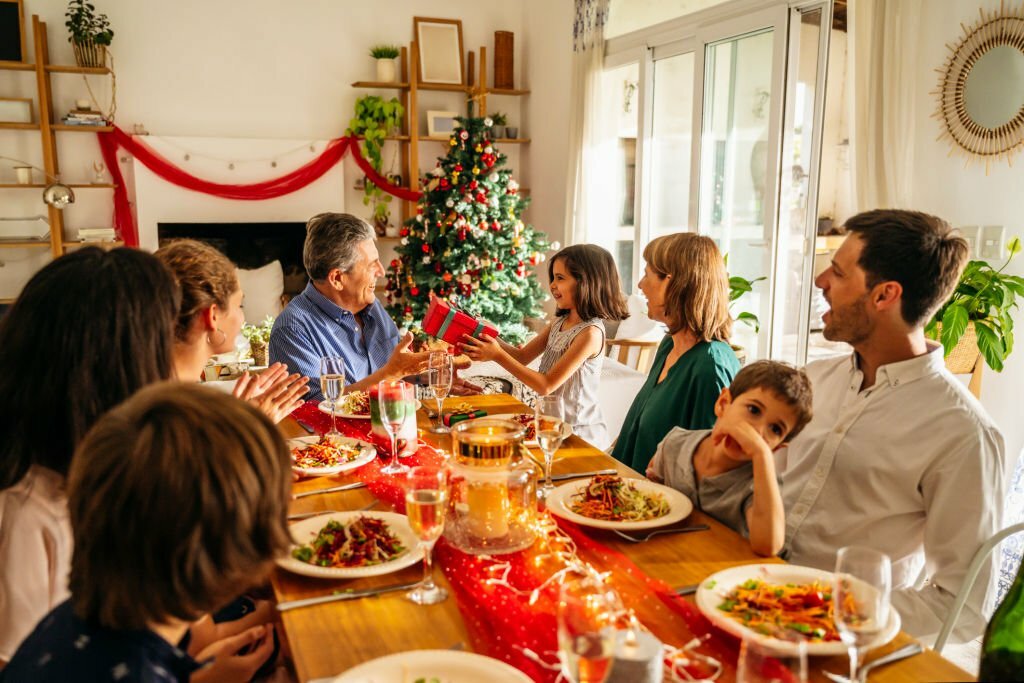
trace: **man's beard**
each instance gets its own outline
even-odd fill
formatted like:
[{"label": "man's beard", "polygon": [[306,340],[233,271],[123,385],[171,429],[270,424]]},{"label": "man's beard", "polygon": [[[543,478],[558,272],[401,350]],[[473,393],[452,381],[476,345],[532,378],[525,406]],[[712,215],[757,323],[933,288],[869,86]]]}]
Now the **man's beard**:
[{"label": "man's beard", "polygon": [[830,311],[830,318],[823,331],[823,335],[827,340],[844,342],[855,345],[867,339],[873,331],[874,323],[869,317],[866,310],[866,304],[870,295],[867,293],[840,309],[832,307]]}]

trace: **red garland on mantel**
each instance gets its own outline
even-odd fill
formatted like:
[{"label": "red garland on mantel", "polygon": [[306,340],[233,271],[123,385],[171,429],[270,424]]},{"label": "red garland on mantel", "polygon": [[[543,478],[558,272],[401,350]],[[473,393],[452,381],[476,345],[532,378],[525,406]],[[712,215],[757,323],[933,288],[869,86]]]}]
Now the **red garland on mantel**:
[{"label": "red garland on mantel", "polygon": [[276,198],[299,190],[317,180],[340,161],[348,150],[352,150],[354,161],[372,182],[386,192],[403,200],[416,201],[422,196],[420,192],[396,186],[375,171],[362,155],[358,143],[359,137],[344,136],[329,141],[323,153],[297,169],[274,179],[246,184],[228,184],[211,182],[192,175],[176,166],[139,139],[131,136],[115,126],[112,132],[97,133],[104,160],[111,173],[114,186],[114,221],[117,232],[128,246],[138,246],[138,236],[132,215],[124,181],[117,159],[117,148],[124,148],[151,171],[168,182],[190,190],[228,199],[252,201]]}]

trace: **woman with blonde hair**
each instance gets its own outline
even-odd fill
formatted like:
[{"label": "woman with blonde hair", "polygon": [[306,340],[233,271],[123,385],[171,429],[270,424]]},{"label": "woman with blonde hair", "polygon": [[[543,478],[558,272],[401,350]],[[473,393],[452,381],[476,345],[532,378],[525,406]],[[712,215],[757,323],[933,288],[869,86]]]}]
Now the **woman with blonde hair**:
[{"label": "woman with blonde hair", "polygon": [[653,239],[644,249],[645,270],[638,286],[647,299],[649,318],[667,324],[668,334],[659,346],[648,378],[631,405],[612,453],[615,458],[639,472],[644,472],[659,443],[674,426],[694,430],[711,428],[715,423],[714,404],[722,389],[728,387],[740,366],[728,342],[733,321],[728,309],[729,286],[723,258],[712,238],[691,233],[677,233]]},{"label": "woman with blonde hair", "polygon": [[[195,240],[183,239],[172,241],[154,253],[171,271],[181,288],[181,306],[175,327],[175,339],[173,354],[175,374],[181,381],[198,381],[210,357],[234,350],[235,342],[244,321],[242,302],[243,296],[235,267],[227,257],[211,246]],[[233,390],[235,396],[253,403],[277,423],[300,405],[307,388],[308,378],[295,374],[289,375],[284,365],[275,363],[257,377],[244,372]]]}]

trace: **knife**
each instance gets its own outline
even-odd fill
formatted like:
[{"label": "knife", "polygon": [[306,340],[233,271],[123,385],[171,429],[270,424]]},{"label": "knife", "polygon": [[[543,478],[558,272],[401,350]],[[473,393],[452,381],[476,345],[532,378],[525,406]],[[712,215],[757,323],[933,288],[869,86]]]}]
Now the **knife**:
[{"label": "knife", "polygon": [[315,434],[315,429],[307,423],[301,420],[296,420],[298,425],[308,433],[311,434]]},{"label": "knife", "polygon": [[581,478],[602,475],[613,475],[617,473],[617,470],[613,469],[606,469],[602,470],[583,472],[567,473],[552,475],[552,481],[562,481],[577,478]]},{"label": "knife", "polygon": [[354,591],[344,591],[322,596],[278,603],[276,608],[280,612],[336,601],[343,601],[373,596],[390,592],[409,590],[421,584],[420,580],[410,583],[386,586]]},{"label": "knife", "polygon": [[338,492],[352,490],[362,488],[368,486],[364,481],[340,486],[306,491],[291,495],[293,499],[297,499],[309,496],[321,494]]}]

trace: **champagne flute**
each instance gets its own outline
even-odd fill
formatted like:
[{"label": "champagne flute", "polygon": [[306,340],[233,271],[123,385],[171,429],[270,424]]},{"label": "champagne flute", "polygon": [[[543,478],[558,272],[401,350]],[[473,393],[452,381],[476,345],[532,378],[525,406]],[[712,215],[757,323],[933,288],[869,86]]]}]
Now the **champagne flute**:
[{"label": "champagne flute", "polygon": [[615,616],[619,600],[611,587],[593,576],[569,580],[562,584],[556,613],[558,630],[559,653],[563,675],[573,683],[603,683],[611,672],[615,640]]},{"label": "champagne flute", "polygon": [[538,397],[535,407],[535,430],[538,443],[544,454],[544,469],[545,481],[539,492],[541,498],[545,498],[554,488],[551,476],[551,472],[554,454],[570,431],[565,423],[564,405],[561,396],[549,395]]},{"label": "champagne flute", "polygon": [[378,384],[378,394],[380,418],[383,427],[390,437],[391,445],[391,460],[380,471],[385,474],[401,474],[409,471],[409,467],[399,463],[399,450],[397,446],[397,439],[407,416],[415,413],[415,402],[413,386],[401,380],[395,381],[383,381]]},{"label": "champagne flute", "polygon": [[436,466],[418,466],[410,469],[406,477],[406,512],[411,528],[418,538],[424,553],[423,565],[424,569],[422,582],[405,596],[416,604],[425,605],[436,604],[447,599],[447,591],[435,584],[433,577],[432,552],[434,545],[443,532],[448,493],[447,486],[447,472],[445,468]]},{"label": "champagne flute", "polygon": [[433,433],[450,433],[450,429],[443,424],[443,404],[450,392],[453,380],[453,368],[451,356],[445,351],[432,351],[429,356],[428,367],[428,378],[430,390],[437,403],[437,423],[429,430]]},{"label": "champagne flute", "polygon": [[890,558],[885,554],[869,548],[854,546],[840,548],[837,554],[832,596],[834,621],[841,639],[849,650],[850,662],[850,680],[858,681],[858,670],[867,648],[888,624],[890,619],[891,569]]},{"label": "champagne flute", "polygon": [[331,430],[325,435],[331,439],[342,436],[336,426],[337,403],[344,390],[345,382],[344,367],[344,358],[337,356],[325,356],[320,359],[320,378],[321,390],[325,398],[330,402]]},{"label": "champagne flute", "polygon": [[807,683],[807,649],[806,642],[799,638],[776,644],[753,638],[744,638],[741,644],[737,667],[737,683]]}]

